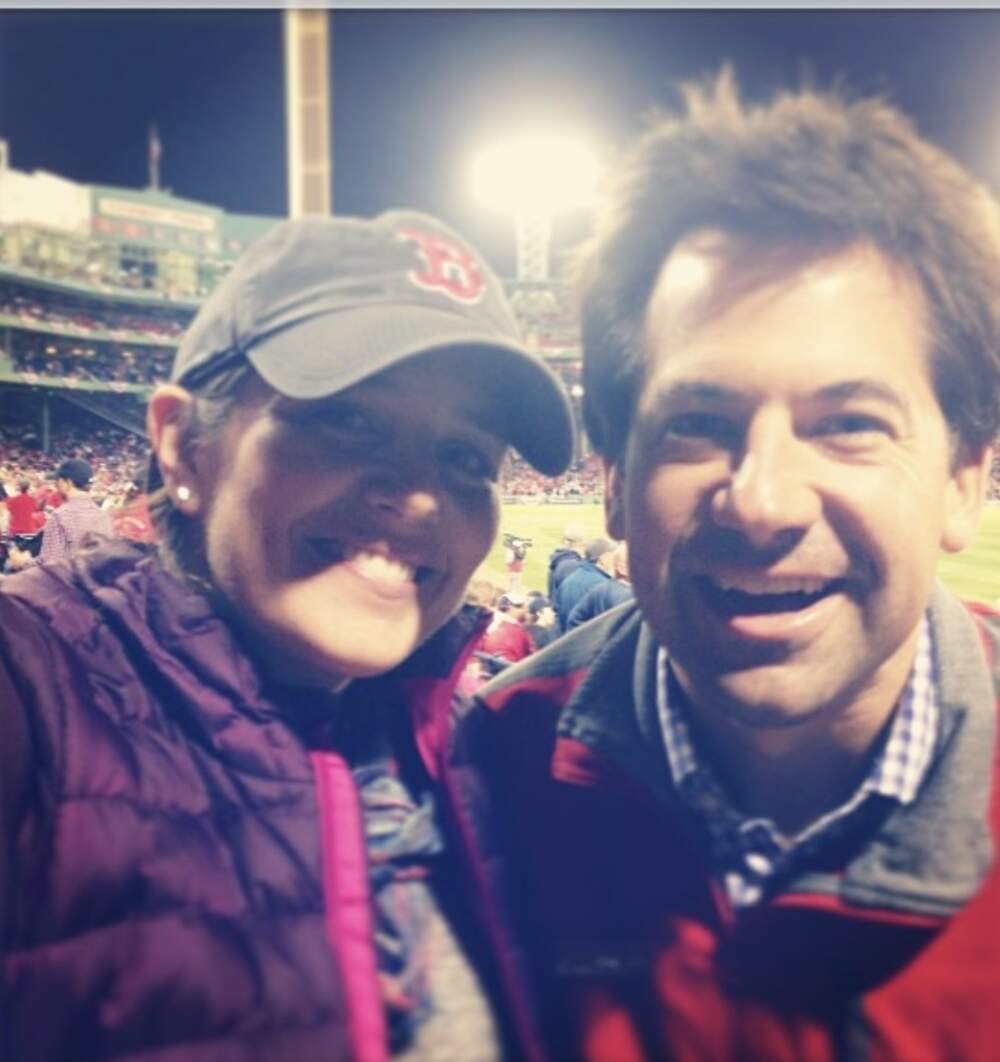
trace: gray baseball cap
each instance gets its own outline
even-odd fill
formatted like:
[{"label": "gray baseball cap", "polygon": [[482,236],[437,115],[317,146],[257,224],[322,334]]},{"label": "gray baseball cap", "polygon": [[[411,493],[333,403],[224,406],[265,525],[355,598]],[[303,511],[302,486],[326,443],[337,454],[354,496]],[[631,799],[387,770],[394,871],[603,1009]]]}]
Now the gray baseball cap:
[{"label": "gray baseball cap", "polygon": [[547,365],[520,342],[518,328],[495,273],[463,239],[437,219],[412,211],[390,211],[370,220],[350,217],[309,217],[280,223],[247,250],[204,304],[181,341],[170,378],[194,390],[232,361],[245,357],[272,388],[288,397],[308,399],[331,395],[410,357],[443,347],[460,348],[471,358],[484,359],[484,385],[503,405],[510,443],[540,472],[557,475],[567,467],[573,452],[573,417],[564,389]]}]

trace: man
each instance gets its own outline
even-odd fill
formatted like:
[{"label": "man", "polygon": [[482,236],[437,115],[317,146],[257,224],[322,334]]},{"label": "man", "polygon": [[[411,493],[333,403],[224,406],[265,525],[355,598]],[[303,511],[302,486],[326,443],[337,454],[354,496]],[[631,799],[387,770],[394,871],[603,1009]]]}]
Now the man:
[{"label": "man", "polygon": [[632,600],[633,596],[628,570],[627,551],[627,543],[621,542],[601,558],[599,564],[608,577],[599,581],[590,587],[577,602],[568,617],[566,629],[570,630],[624,602]]},{"label": "man", "polygon": [[540,1054],[595,1059],[989,1058],[1000,1039],[1000,876],[995,855],[1000,815],[995,763],[1000,616],[983,606],[967,608],[934,582],[938,552],[962,550],[975,531],[1000,412],[998,208],[986,193],[885,103],[806,92],[748,108],[725,76],[711,90],[691,92],[687,116],[662,120],[626,160],[582,265],[585,421],[605,464],[608,531],[626,538],[638,608],[612,611],[487,685],[460,724],[453,764],[484,852],[484,886],[509,912],[537,1017]]},{"label": "man", "polygon": [[90,533],[108,536],[112,534],[111,522],[107,513],[99,508],[89,493],[92,471],[88,462],[79,458],[69,458],[60,464],[54,474],[55,486],[63,503],[49,514],[43,534],[41,547],[36,559],[24,550],[12,549],[10,563],[12,568],[24,568],[34,563],[49,564],[68,559],[75,552]]},{"label": "man", "polygon": [[568,629],[569,616],[580,601],[593,586],[611,579],[610,558],[615,544],[603,538],[595,538],[586,543],[582,561],[559,585],[553,600],[556,613],[563,631]]},{"label": "man", "polygon": [[505,564],[507,575],[507,590],[521,592],[524,563],[528,549],[531,544],[529,540],[522,539],[515,535],[506,533],[503,535]]},{"label": "man", "polygon": [[528,620],[525,624],[525,628],[537,650],[544,648],[558,637],[559,633],[555,612],[549,599],[537,591],[529,593],[527,605],[528,615]]},{"label": "man", "polygon": [[585,538],[583,528],[576,524],[570,524],[565,527],[562,543],[550,554],[547,575],[547,595],[552,601],[562,581],[578,567],[581,562]]}]

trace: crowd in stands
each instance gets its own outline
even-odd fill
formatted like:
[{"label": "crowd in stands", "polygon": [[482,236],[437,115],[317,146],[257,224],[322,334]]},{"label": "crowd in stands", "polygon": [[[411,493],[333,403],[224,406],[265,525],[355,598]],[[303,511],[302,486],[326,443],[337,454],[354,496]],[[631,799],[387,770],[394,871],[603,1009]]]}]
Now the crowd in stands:
[{"label": "crowd in stands", "polygon": [[15,372],[69,380],[152,386],[167,377],[175,345],[186,325],[188,316],[179,312],[158,312],[153,308],[138,308],[42,292],[14,282],[0,282],[0,313],[6,321],[6,351]]},{"label": "crowd in stands", "polygon": [[17,493],[20,480],[28,480],[31,494],[47,495],[49,486],[46,478],[63,458],[82,458],[93,468],[92,494],[101,506],[113,507],[122,504],[135,495],[135,487],[143,482],[148,450],[146,441],[133,433],[110,427],[84,431],[72,426],[61,426],[53,430],[49,454],[42,450],[37,434],[31,425],[2,423],[0,427],[0,482],[9,496]]},{"label": "crowd in stands", "polygon": [[27,327],[52,329],[76,334],[123,340],[139,338],[154,342],[169,342],[177,340],[186,326],[187,319],[174,315],[158,314],[150,309],[138,309],[98,303],[89,300],[49,297],[42,299],[37,290],[14,284],[1,284],[0,289],[0,313],[17,319]]},{"label": "crowd in stands", "polygon": [[602,492],[602,473],[600,461],[595,455],[576,460],[564,474],[553,479],[540,474],[518,456],[510,454],[501,469],[500,483],[502,496],[508,501],[535,501],[555,498],[572,500],[599,497]]},{"label": "crowd in stands", "polygon": [[994,453],[990,482],[988,488],[987,500],[991,502],[1000,502],[1000,445],[999,443]]},{"label": "crowd in stands", "polygon": [[146,347],[129,348],[116,344],[89,344],[53,336],[41,337],[31,333],[14,333],[9,350],[13,367],[17,372],[62,379],[134,384],[149,387],[167,379],[174,351],[170,348]]}]

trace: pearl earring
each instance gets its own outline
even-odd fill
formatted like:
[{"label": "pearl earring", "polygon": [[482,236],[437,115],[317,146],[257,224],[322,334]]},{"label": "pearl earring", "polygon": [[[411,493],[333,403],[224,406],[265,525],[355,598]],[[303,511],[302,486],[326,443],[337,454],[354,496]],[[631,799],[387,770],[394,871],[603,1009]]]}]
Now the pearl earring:
[{"label": "pearl earring", "polygon": [[188,502],[192,496],[192,490],[187,486],[182,484],[178,486],[176,491],[178,500],[181,502]]}]

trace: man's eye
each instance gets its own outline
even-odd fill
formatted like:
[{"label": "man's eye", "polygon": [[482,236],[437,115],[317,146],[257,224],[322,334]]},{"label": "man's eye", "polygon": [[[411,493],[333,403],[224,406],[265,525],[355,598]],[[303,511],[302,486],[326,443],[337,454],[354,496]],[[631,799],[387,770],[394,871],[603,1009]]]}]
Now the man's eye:
[{"label": "man's eye", "polygon": [[824,418],[815,429],[815,434],[820,437],[837,438],[855,442],[871,438],[877,435],[883,436],[892,434],[892,428],[881,418],[867,414],[857,413],[844,413]]},{"label": "man's eye", "polygon": [[663,436],[666,441],[682,440],[699,441],[710,441],[728,445],[735,441],[739,432],[739,427],[730,418],[720,414],[704,411],[695,411],[676,415],[669,418],[664,426]]}]

